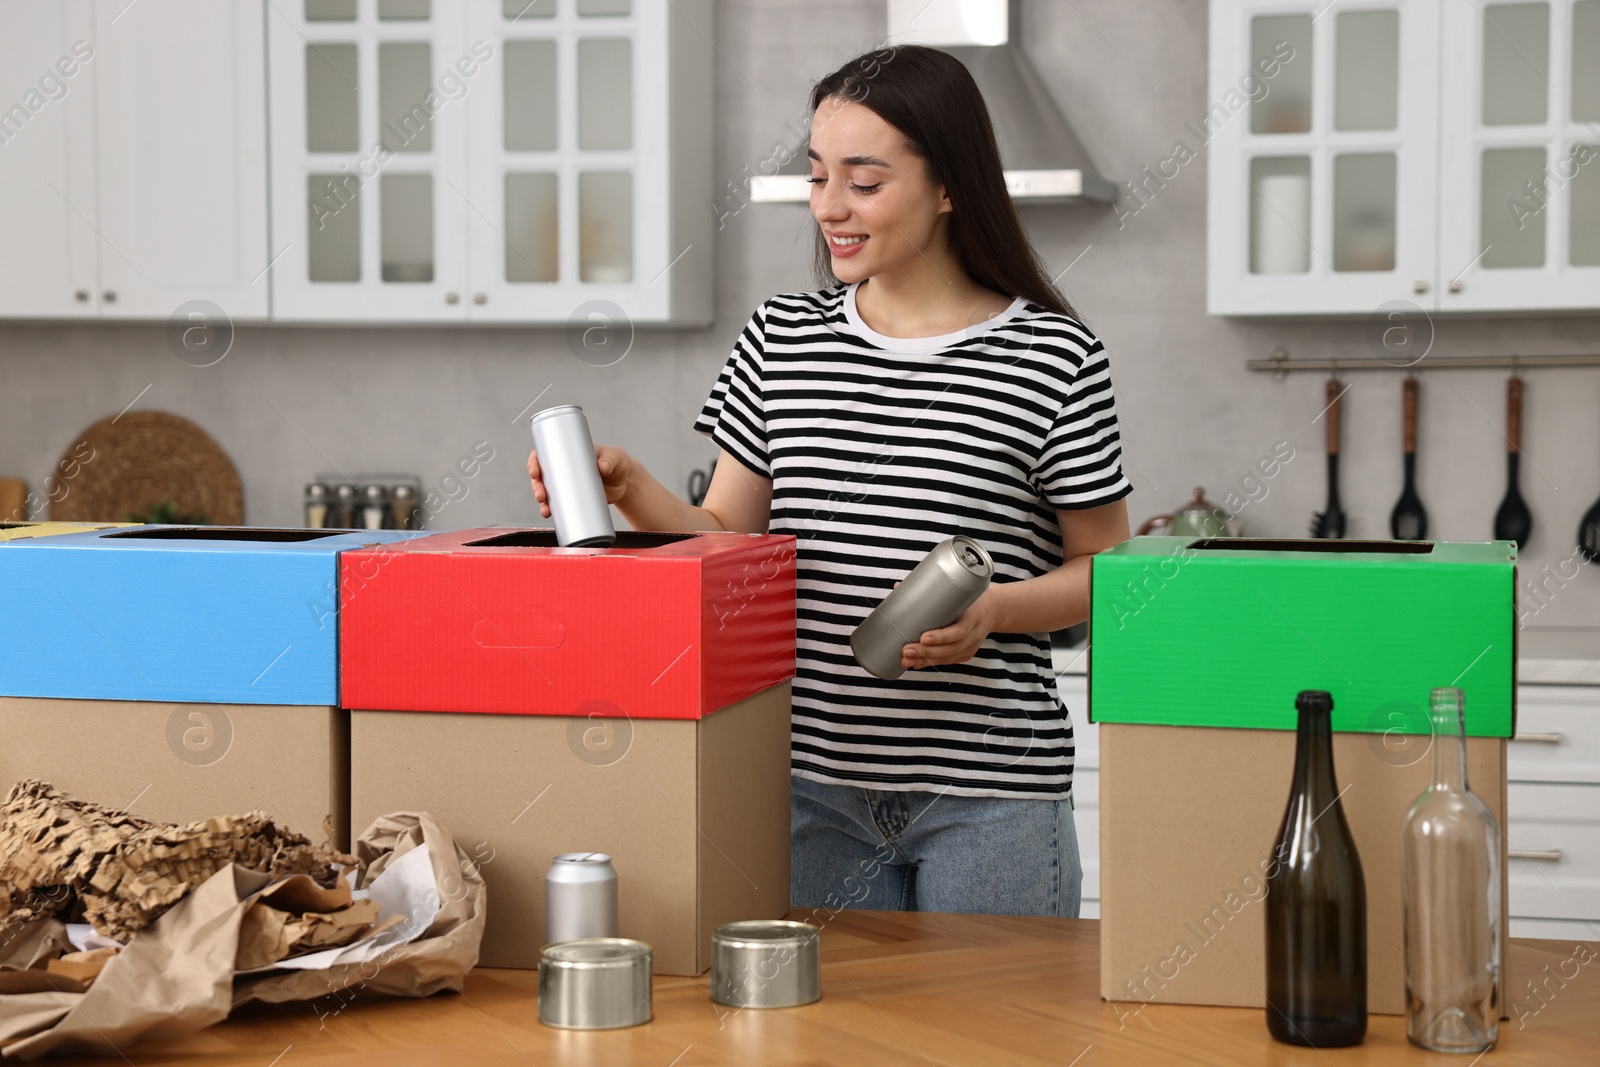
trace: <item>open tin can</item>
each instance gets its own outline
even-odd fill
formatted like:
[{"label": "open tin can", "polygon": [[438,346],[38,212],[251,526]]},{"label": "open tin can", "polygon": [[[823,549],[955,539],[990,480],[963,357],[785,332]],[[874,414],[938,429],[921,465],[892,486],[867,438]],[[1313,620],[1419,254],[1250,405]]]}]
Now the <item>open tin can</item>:
[{"label": "open tin can", "polygon": [[812,1003],[820,999],[820,929],[812,924],[785,920],[754,920],[719,925],[713,933],[710,980],[712,1001],[728,1006],[746,1008],[785,1008]]},{"label": "open tin can", "polygon": [[557,1028],[591,1030],[621,1028],[647,1023],[652,1019],[651,979],[653,957],[648,943],[622,938],[587,938],[546,944],[542,949],[539,970],[539,1022]]}]

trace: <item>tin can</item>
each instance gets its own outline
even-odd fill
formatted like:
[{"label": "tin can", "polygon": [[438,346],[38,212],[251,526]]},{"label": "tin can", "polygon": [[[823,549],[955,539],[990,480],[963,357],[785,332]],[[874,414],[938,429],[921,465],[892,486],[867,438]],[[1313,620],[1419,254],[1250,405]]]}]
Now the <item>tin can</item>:
[{"label": "tin can", "polygon": [[723,1005],[745,1008],[782,1008],[812,1003],[820,999],[820,929],[812,924],[783,920],[757,920],[718,925],[713,934],[710,982],[712,1000]]},{"label": "tin can", "polygon": [[650,946],[640,941],[617,938],[590,938],[547,944],[542,948],[539,969],[539,1019],[542,1024],[560,1028],[591,1030],[621,1028],[647,1023],[652,1019],[651,976],[653,958]]},{"label": "tin can", "polygon": [[556,855],[546,877],[546,942],[557,942],[586,938],[614,938],[617,933],[617,877],[608,854],[596,852],[575,852]]},{"label": "tin can", "polygon": [[944,541],[931,550],[852,633],[851,647],[857,661],[873,675],[889,681],[902,675],[901,648],[919,641],[923,632],[952,624],[987,588],[994,574],[993,561],[980,543],[959,534]]},{"label": "tin can", "polygon": [[607,547],[615,542],[616,536],[589,428],[581,407],[574,405],[561,405],[542,410],[531,417],[530,425],[559,545],[567,547]]}]

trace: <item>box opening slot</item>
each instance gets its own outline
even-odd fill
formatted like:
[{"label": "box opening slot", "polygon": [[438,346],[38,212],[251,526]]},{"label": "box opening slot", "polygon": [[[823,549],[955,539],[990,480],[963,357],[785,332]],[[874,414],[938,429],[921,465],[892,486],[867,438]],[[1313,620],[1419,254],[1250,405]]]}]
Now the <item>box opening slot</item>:
[{"label": "box opening slot", "polygon": [[[514,531],[479,540],[465,542],[462,547],[560,547],[553,529],[531,529]],[[629,531],[618,531],[612,549],[645,549],[658,547],[693,538],[696,534]]]},{"label": "box opening slot", "polygon": [[1415,542],[1379,540],[1298,539],[1237,538],[1225,537],[1200,539],[1190,543],[1187,548],[1199,550],[1236,550],[1283,552],[1344,553],[1371,553],[1404,555],[1432,553],[1433,542]]},{"label": "box opening slot", "polygon": [[164,540],[291,542],[301,542],[343,534],[351,531],[329,530],[210,527],[184,527],[180,528],[141,528],[103,535],[107,537]]}]

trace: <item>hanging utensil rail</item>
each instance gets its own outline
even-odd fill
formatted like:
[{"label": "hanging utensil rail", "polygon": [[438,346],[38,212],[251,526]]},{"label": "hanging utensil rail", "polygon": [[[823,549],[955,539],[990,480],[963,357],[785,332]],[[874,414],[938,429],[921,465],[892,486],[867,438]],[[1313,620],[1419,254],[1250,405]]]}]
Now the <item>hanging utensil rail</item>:
[{"label": "hanging utensil rail", "polygon": [[1427,356],[1414,363],[1408,363],[1372,358],[1338,359],[1320,358],[1290,359],[1286,350],[1280,347],[1272,350],[1268,358],[1247,360],[1247,369],[1274,373],[1280,379],[1289,372],[1314,371],[1321,373],[1336,373],[1367,370],[1412,372],[1449,369],[1518,370],[1545,367],[1600,367],[1600,354],[1481,356]]}]

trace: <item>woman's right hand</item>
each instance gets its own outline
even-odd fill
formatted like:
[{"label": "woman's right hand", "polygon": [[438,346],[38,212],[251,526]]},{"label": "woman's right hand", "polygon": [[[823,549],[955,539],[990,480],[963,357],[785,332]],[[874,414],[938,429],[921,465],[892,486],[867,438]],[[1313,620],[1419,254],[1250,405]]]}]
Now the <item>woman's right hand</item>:
[{"label": "woman's right hand", "polygon": [[[632,457],[621,448],[605,445],[595,445],[596,460],[608,504],[619,504],[625,496],[628,480],[635,463]],[[539,502],[541,516],[548,519],[551,515],[548,499],[548,491],[544,483],[536,451],[531,451],[527,467],[535,499]]]}]

